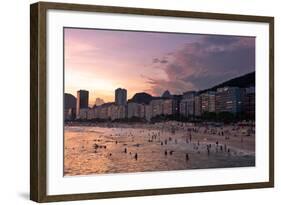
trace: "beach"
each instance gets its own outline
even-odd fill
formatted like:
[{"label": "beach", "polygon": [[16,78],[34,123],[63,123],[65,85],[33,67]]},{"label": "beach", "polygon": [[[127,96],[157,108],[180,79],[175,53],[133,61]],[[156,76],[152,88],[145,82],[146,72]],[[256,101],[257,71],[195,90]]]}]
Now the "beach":
[{"label": "beach", "polygon": [[255,166],[255,131],[253,126],[237,124],[226,125],[181,123],[171,121],[153,124],[139,123],[132,124],[120,123],[86,123],[66,124],[64,135],[64,176],[99,174],[156,171],[185,170],[192,169],[246,167]]}]

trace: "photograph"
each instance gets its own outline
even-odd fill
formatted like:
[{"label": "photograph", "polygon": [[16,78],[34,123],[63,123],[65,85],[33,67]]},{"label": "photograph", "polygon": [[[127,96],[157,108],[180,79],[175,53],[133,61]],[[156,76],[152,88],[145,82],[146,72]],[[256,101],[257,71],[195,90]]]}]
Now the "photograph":
[{"label": "photograph", "polygon": [[30,199],[37,202],[50,202],[161,195],[266,188],[274,188],[274,17],[248,14],[163,9],[48,2],[39,2],[31,5],[30,10],[30,178]]},{"label": "photograph", "polygon": [[123,30],[69,27],[63,27],[64,81],[63,120],[64,125],[63,148],[63,176],[149,172],[247,167],[255,167],[256,163],[255,147],[256,143],[255,110],[255,104],[256,36],[246,36],[167,32],[132,30]]}]

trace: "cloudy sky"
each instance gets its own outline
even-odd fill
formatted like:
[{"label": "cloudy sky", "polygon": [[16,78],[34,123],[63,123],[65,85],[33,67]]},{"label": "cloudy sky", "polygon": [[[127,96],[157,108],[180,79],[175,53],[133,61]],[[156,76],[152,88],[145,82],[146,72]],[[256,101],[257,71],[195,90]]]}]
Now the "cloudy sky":
[{"label": "cloudy sky", "polygon": [[172,94],[179,94],[186,91],[193,90],[198,90],[208,88],[229,79],[251,72],[255,70],[255,37],[245,37],[214,35],[184,34],[147,32],[113,31],[107,30],[85,29],[77,29],[65,28],[64,32],[65,58],[65,92],[75,95],[77,90],[82,89],[90,90],[90,104],[94,104],[96,98],[100,98],[107,102],[113,101],[114,97],[114,90],[119,87],[126,88],[128,92],[128,99],[138,92],[146,92],[152,95],[161,95],[165,90],[169,90]]}]

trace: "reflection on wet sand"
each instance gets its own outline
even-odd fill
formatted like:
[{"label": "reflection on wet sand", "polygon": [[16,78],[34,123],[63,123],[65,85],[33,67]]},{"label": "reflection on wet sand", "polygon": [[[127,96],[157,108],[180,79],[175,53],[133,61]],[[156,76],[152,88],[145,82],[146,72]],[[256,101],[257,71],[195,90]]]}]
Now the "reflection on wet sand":
[{"label": "reflection on wet sand", "polygon": [[119,125],[109,125],[73,126],[65,126],[64,169],[64,174],[69,176],[78,175],[84,175],[102,173],[114,173],[133,172],[156,171],[213,168],[238,167],[255,166],[255,135],[252,128],[235,125],[219,127],[211,126],[195,126],[187,124],[158,123],[153,125],[137,124],[133,126],[124,124]]}]

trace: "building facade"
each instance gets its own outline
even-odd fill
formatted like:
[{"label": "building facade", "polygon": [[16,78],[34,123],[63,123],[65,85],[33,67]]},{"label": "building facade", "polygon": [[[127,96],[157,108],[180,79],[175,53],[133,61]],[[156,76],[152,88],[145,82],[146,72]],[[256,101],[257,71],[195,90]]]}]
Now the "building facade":
[{"label": "building facade", "polygon": [[237,87],[221,87],[223,88],[218,88],[216,94],[216,106],[215,104],[216,111],[217,113],[222,112],[229,112],[235,114],[241,112],[242,103],[241,100],[241,89]]},{"label": "building facade", "polygon": [[214,112],[216,111],[215,108],[216,97],[215,99],[216,93],[212,91],[208,91],[208,92],[203,93],[200,95],[201,101],[201,114],[205,112]]},{"label": "building facade", "polygon": [[194,111],[195,117],[200,117],[202,113],[201,107],[202,109],[201,101],[201,97],[200,95],[196,95],[194,98],[195,105],[194,106]]},{"label": "building facade", "polygon": [[150,121],[152,117],[152,108],[150,104],[146,105],[144,105],[145,109],[145,117],[146,121]]},{"label": "building facade", "polygon": [[79,112],[79,115],[76,116],[80,117],[78,119],[84,120],[88,119],[88,113],[89,109],[87,108],[81,108]]},{"label": "building facade", "polygon": [[123,105],[123,106],[127,104],[127,90],[125,89],[119,88],[115,90],[115,104],[118,105]]},{"label": "building facade", "polygon": [[150,103],[151,109],[151,117],[154,117],[158,115],[162,115],[163,111],[163,100],[161,99],[154,99],[156,100],[152,100]]},{"label": "building facade", "polygon": [[180,101],[180,105],[179,107],[180,111],[180,115],[184,116],[185,117],[193,117],[195,114],[195,100],[196,92],[192,91],[191,92],[187,92],[183,94],[182,100]]},{"label": "building facade", "polygon": [[129,119],[133,117],[141,118],[145,118],[145,105],[133,102],[129,102],[127,106],[128,112],[127,111],[128,115],[127,116]]},{"label": "building facade", "polygon": [[248,87],[243,90],[242,101],[242,111],[247,119],[255,119],[255,87]]},{"label": "building facade", "polygon": [[177,113],[177,101],[173,99],[164,99],[163,102],[163,109],[162,114],[165,115],[173,115]]},{"label": "building facade", "polygon": [[88,109],[89,93],[88,91],[84,90],[79,90],[78,92],[77,90],[77,94],[76,111],[76,118],[79,119],[80,119],[80,113],[83,108],[83,116],[86,108],[87,109]]}]

